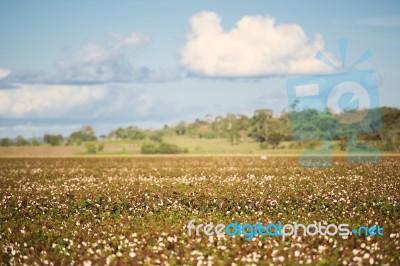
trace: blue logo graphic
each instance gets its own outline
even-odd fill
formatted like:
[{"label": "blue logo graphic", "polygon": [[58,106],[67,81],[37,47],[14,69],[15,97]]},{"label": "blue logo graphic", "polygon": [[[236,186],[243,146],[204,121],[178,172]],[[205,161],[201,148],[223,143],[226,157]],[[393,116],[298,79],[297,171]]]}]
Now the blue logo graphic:
[{"label": "blue logo graphic", "polygon": [[258,236],[263,237],[268,236],[273,237],[280,236],[284,240],[294,235],[312,236],[319,235],[325,236],[326,235],[333,236],[337,235],[342,236],[348,236],[351,234],[358,236],[383,236],[383,228],[378,225],[370,226],[360,226],[350,231],[348,224],[338,224],[340,225],[333,224],[323,225],[321,222],[317,223],[313,223],[306,225],[295,222],[292,224],[284,224],[281,222],[264,225],[259,221],[254,224],[248,223],[242,224],[238,222],[231,223],[227,225],[223,224],[219,224],[215,225],[211,223],[205,224],[202,223],[195,225],[195,218],[187,223],[188,237],[193,233],[198,236],[202,233],[208,236],[212,236],[214,235],[221,236],[225,235],[232,236],[244,236],[246,240],[250,241],[254,237]]},{"label": "blue logo graphic", "polygon": [[336,67],[322,52],[315,55],[317,59],[336,70],[335,74],[307,76],[289,79],[286,84],[289,103],[292,134],[294,139],[301,142],[314,141],[321,141],[321,147],[316,150],[308,150],[301,154],[298,164],[303,167],[332,167],[332,140],[346,140],[348,161],[352,163],[368,162],[373,163],[380,161],[380,151],[376,148],[357,141],[359,134],[381,131],[381,118],[379,106],[377,75],[375,70],[351,70],[372,56],[372,51],[368,49],[347,69],[345,63],[347,47],[347,40],[339,40],[341,60],[341,67]]},{"label": "blue logo graphic", "polygon": [[378,225],[377,225],[369,227],[363,226],[362,226],[353,229],[352,232],[354,235],[363,236],[383,236],[383,228]]}]

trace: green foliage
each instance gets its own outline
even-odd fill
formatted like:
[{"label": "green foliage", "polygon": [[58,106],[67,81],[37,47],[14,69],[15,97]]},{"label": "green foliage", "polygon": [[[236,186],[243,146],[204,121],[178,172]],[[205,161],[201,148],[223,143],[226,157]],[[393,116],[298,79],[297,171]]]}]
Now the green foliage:
[{"label": "green foliage", "polygon": [[146,138],[146,134],[141,130],[137,127],[133,126],[125,128],[119,128],[116,130],[111,131],[108,136],[109,138],[114,139],[121,139],[138,140],[142,140]]},{"label": "green foliage", "polygon": [[103,151],[105,147],[105,144],[103,143],[99,143],[97,149],[99,152]]},{"label": "green foliage", "polygon": [[23,137],[19,135],[19,137],[18,135],[15,139],[15,142],[14,142],[16,146],[26,146],[31,144]]},{"label": "green foliage", "polygon": [[339,132],[335,129],[338,125],[334,117],[328,113],[328,110],[323,112],[319,112],[313,109],[308,109],[300,111],[293,111],[291,114],[291,123],[293,132],[296,132],[297,137],[301,139],[332,139],[332,132],[334,131]]},{"label": "green foliage", "polygon": [[186,149],[182,149],[178,146],[174,144],[166,143],[161,143],[158,145],[156,145],[152,143],[146,143],[141,146],[141,153],[144,154],[173,154],[186,153],[189,151]]},{"label": "green foliage", "polygon": [[91,126],[87,125],[84,125],[81,130],[71,133],[69,140],[70,143],[74,143],[90,141],[95,141],[97,140],[97,136],[96,138],[95,133]]},{"label": "green foliage", "polygon": [[157,145],[156,145],[152,143],[146,143],[141,146],[141,153],[144,154],[156,154],[158,153],[158,149]]},{"label": "green foliage", "polygon": [[[160,144],[167,138],[177,136],[184,136],[195,139],[201,138],[208,139],[225,139],[232,145],[255,142],[264,143],[260,148],[279,148],[282,141],[293,141],[292,131],[296,133],[296,143],[289,143],[286,147],[303,149],[307,148],[316,149],[319,143],[311,141],[313,139],[318,140],[323,139],[335,141],[335,148],[345,151],[349,137],[356,135],[358,141],[369,143],[385,151],[400,152],[400,109],[384,107],[379,109],[371,109],[365,121],[355,126],[349,126],[337,122],[337,118],[342,115],[332,115],[328,110],[320,111],[309,109],[300,110],[294,106],[290,111],[274,117],[271,110],[265,109],[256,110],[252,116],[229,113],[225,116],[218,116],[214,118],[209,114],[203,119],[198,119],[190,123],[181,122],[174,126],[165,125],[163,129],[155,130],[142,130],[135,126],[113,130],[108,134],[107,138],[113,140],[135,140],[135,145],[141,145],[146,138],[155,143],[153,148],[144,145],[144,152],[159,153]],[[80,145],[85,142],[97,140],[95,133],[90,126],[83,126],[81,130],[72,133],[69,138],[68,145]],[[64,138],[60,135],[45,134],[43,142],[55,146],[61,144]],[[16,141],[4,137],[0,142],[0,146],[23,145],[30,145],[19,137]],[[40,143],[32,141],[32,146]]]},{"label": "green foliage", "polygon": [[382,140],[381,144],[381,148],[388,151],[394,151],[399,150],[400,144],[400,131],[398,130],[392,129],[394,130],[389,130],[385,129],[381,134],[381,138]]},{"label": "green foliage", "polygon": [[267,139],[268,144],[269,144],[275,149],[280,143],[283,138],[283,135],[278,132],[275,132],[275,131],[268,134]]},{"label": "green foliage", "polygon": [[205,133],[200,133],[200,138],[210,139],[214,139],[218,137],[217,136],[216,132],[203,132]]},{"label": "green foliage", "polygon": [[50,144],[52,146],[56,146],[60,145],[63,139],[62,135],[45,134],[44,137],[44,143]]},{"label": "green foliage", "polygon": [[12,146],[14,144],[12,139],[8,138],[2,138],[0,142],[0,146],[5,147]]},{"label": "green foliage", "polygon": [[340,138],[339,147],[341,151],[345,151],[347,148],[347,140],[342,138],[341,140]]},{"label": "green foliage", "polygon": [[[342,124],[338,123],[336,117],[331,114],[329,110],[319,111],[311,109],[299,110],[293,107],[290,112],[284,113],[277,117],[274,117],[271,110],[267,109],[256,110],[252,117],[238,114],[227,114],[225,117],[219,116],[213,119],[209,114],[204,120],[198,119],[191,123],[182,122],[172,127],[166,126],[161,130],[146,132],[151,140],[158,143],[163,142],[161,137],[165,134],[181,136],[185,135],[194,138],[204,138],[208,139],[221,138],[225,138],[233,145],[239,144],[242,141],[248,141],[247,137],[259,143],[268,143],[268,145],[260,145],[264,147],[278,148],[282,141],[293,141],[292,132],[296,132],[297,137],[300,136],[298,144],[289,144],[290,148],[296,147],[303,149],[307,148],[314,149],[321,143],[311,140],[328,139],[339,140],[344,139],[341,143],[340,149],[347,150],[344,146],[347,138],[356,132],[361,140],[368,140],[378,142],[379,147],[383,150],[396,151],[400,150],[400,134],[398,128],[400,128],[400,109],[392,108],[371,109],[368,118],[364,123],[371,127],[370,133],[361,133],[364,131],[354,127],[349,127]],[[129,127],[130,132],[129,134],[124,130],[120,129],[113,132],[112,137],[131,139],[142,139],[139,133],[132,133],[141,131],[135,127]],[[382,113],[382,122],[383,130],[379,132],[380,120],[379,109]],[[366,125],[360,125],[361,128]]]},{"label": "green foliage", "polygon": [[165,143],[161,143],[158,149],[158,153],[163,154],[176,154],[184,152],[176,145],[174,144]]},{"label": "green foliage", "polygon": [[228,114],[224,125],[224,129],[226,132],[226,137],[230,143],[231,145],[235,145],[239,143],[240,136],[239,131],[238,118],[233,114]]},{"label": "green foliage", "polygon": [[185,134],[186,130],[186,126],[185,122],[181,122],[175,127],[175,131],[178,136],[181,136]]},{"label": "green foliage", "polygon": [[33,138],[31,142],[31,145],[34,146],[40,146],[40,142],[35,138]]},{"label": "green foliage", "polygon": [[151,133],[149,137],[149,139],[155,142],[162,143],[163,139],[163,132],[161,131],[156,131],[152,133]]},{"label": "green foliage", "polygon": [[255,111],[253,116],[251,119],[251,126],[249,134],[249,136],[256,140],[258,142],[262,142],[266,141],[267,137],[267,126],[269,121],[272,117],[272,111],[268,109],[261,109]]},{"label": "green foliage", "polygon": [[95,154],[97,150],[96,145],[93,143],[85,143],[86,152],[89,154]]}]

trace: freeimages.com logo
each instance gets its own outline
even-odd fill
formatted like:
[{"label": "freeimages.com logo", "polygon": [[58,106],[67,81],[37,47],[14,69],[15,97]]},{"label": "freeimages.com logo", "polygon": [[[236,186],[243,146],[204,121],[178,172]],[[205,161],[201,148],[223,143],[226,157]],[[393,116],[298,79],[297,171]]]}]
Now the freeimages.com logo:
[{"label": "freeimages.com logo", "polygon": [[342,63],[341,68],[337,67],[321,53],[317,54],[316,58],[339,72],[334,74],[298,77],[287,80],[287,91],[289,103],[292,134],[295,140],[304,141],[317,140],[321,141],[321,148],[317,150],[308,150],[300,156],[299,165],[305,167],[330,167],[332,163],[332,141],[336,138],[343,138],[347,140],[347,153],[349,162],[355,163],[360,162],[378,162],[381,154],[377,148],[357,142],[358,135],[363,133],[376,132],[381,129],[381,118],[379,105],[377,75],[374,69],[352,71],[353,68],[372,56],[372,51],[368,49],[347,69],[345,63],[347,48],[347,40],[339,40],[341,59]]}]

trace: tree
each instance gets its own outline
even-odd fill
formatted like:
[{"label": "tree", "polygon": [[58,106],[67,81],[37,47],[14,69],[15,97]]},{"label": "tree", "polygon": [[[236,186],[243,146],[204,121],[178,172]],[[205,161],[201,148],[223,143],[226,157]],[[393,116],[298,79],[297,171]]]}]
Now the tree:
[{"label": "tree", "polygon": [[290,111],[295,111],[296,109],[299,105],[300,102],[297,98],[295,101],[291,103],[289,107]]},{"label": "tree", "polygon": [[89,154],[95,154],[97,150],[96,147],[97,146],[93,143],[87,143],[85,144],[86,150],[86,152]]},{"label": "tree", "polygon": [[18,135],[15,139],[15,145],[20,146],[25,146],[29,145],[29,143],[24,137],[19,135],[19,137]]},{"label": "tree", "polygon": [[384,150],[389,151],[398,151],[400,146],[400,130],[396,130],[384,129],[381,134],[382,136],[382,146]]},{"label": "tree", "polygon": [[91,126],[87,125],[84,125],[81,130],[71,133],[69,138],[69,142],[73,143],[77,143],[89,141],[95,141],[97,140],[97,136],[96,138],[95,133]]},{"label": "tree", "polygon": [[99,152],[103,151],[105,147],[105,144],[103,143],[99,143],[98,146],[98,148],[97,148]]},{"label": "tree", "polygon": [[158,149],[158,153],[163,154],[175,154],[182,153],[182,151],[177,145],[168,143],[161,143]]},{"label": "tree", "polygon": [[272,111],[268,109],[261,109],[255,111],[253,117],[251,118],[251,122],[252,126],[250,131],[249,136],[253,138],[258,142],[262,142],[266,141],[267,137],[267,126],[269,121],[272,117]]},{"label": "tree", "polygon": [[283,138],[283,135],[277,132],[270,132],[267,137],[267,140],[268,144],[273,145],[271,146],[275,149],[280,143]]},{"label": "tree", "polygon": [[46,133],[44,136],[44,143],[50,144],[52,146],[56,146],[60,145],[63,139],[62,135],[54,135]]},{"label": "tree", "polygon": [[34,146],[40,146],[40,142],[35,138],[34,137],[31,141],[31,145]]},{"label": "tree", "polygon": [[185,134],[186,130],[186,126],[185,122],[181,122],[176,126],[175,131],[178,136],[181,136]]},{"label": "tree", "polygon": [[270,146],[271,145],[274,149],[278,147],[281,142],[282,141],[290,138],[290,130],[287,121],[287,116],[282,116],[278,118],[270,118],[266,127],[267,128],[266,133],[266,140]]},{"label": "tree", "polygon": [[145,139],[146,136],[144,132],[137,127],[135,126],[129,126],[131,127],[123,128],[119,128],[109,133],[109,137],[113,139],[123,139],[140,140]]},{"label": "tree", "polygon": [[157,154],[158,152],[158,147],[154,144],[150,143],[146,143],[141,146],[141,153],[144,154]]},{"label": "tree", "polygon": [[13,144],[13,140],[9,138],[2,138],[0,142],[0,146],[5,147],[12,146]]},{"label": "tree", "polygon": [[156,131],[152,133],[149,137],[149,139],[155,142],[161,143],[163,140],[163,132],[161,131]]},{"label": "tree", "polygon": [[240,136],[239,132],[238,123],[236,116],[233,114],[228,114],[226,120],[226,124],[225,129],[227,133],[227,137],[229,141],[232,145],[235,145],[239,143]]},{"label": "tree", "polygon": [[178,145],[167,143],[162,143],[157,146],[156,144],[150,143],[146,143],[141,146],[141,153],[144,154],[173,154],[186,153],[188,152],[187,149],[182,149],[177,146]]}]

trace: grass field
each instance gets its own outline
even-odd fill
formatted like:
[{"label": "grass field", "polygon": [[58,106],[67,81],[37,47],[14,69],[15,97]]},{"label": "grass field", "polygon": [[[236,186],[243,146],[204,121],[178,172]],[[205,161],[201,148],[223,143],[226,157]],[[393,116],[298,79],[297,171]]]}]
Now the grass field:
[{"label": "grass field", "polygon": [[[163,140],[167,143],[177,144],[181,149],[187,149],[189,154],[207,155],[220,154],[232,155],[233,154],[244,154],[248,155],[255,154],[298,154],[303,150],[290,148],[288,147],[292,142],[286,141],[282,142],[277,149],[270,148],[266,149],[261,149],[259,143],[252,140],[245,140],[240,142],[236,145],[232,145],[225,139],[218,138],[214,139],[194,138],[186,136],[165,136]],[[67,146],[68,145],[52,146],[43,144],[39,146],[20,146],[0,147],[0,157],[25,156],[63,156],[82,155],[86,154],[86,149],[84,144]],[[96,142],[92,142],[96,145],[102,142],[105,146],[103,151],[96,153],[103,155],[133,155],[140,154],[140,148],[145,143],[151,142],[147,140],[103,140]],[[334,146],[333,150],[335,154],[345,154],[345,152],[339,150],[337,141],[333,141]]]},{"label": "grass field", "polygon": [[[296,157],[270,157],[262,161],[259,156],[179,157],[154,157],[118,158],[114,157],[94,158],[0,158],[0,264],[23,265],[107,264],[112,265],[183,265],[295,265],[300,264],[323,265],[400,265],[400,157],[383,157],[380,164],[348,164],[343,157],[334,157],[334,167],[321,169],[298,168]],[[278,236],[255,237],[249,242],[242,236],[224,236],[188,235],[187,223],[193,219],[198,223],[266,223],[296,223],[310,224],[318,221],[326,225],[332,223],[348,223],[350,227],[378,225],[383,227],[384,236],[307,236],[299,235],[283,240]]]}]

